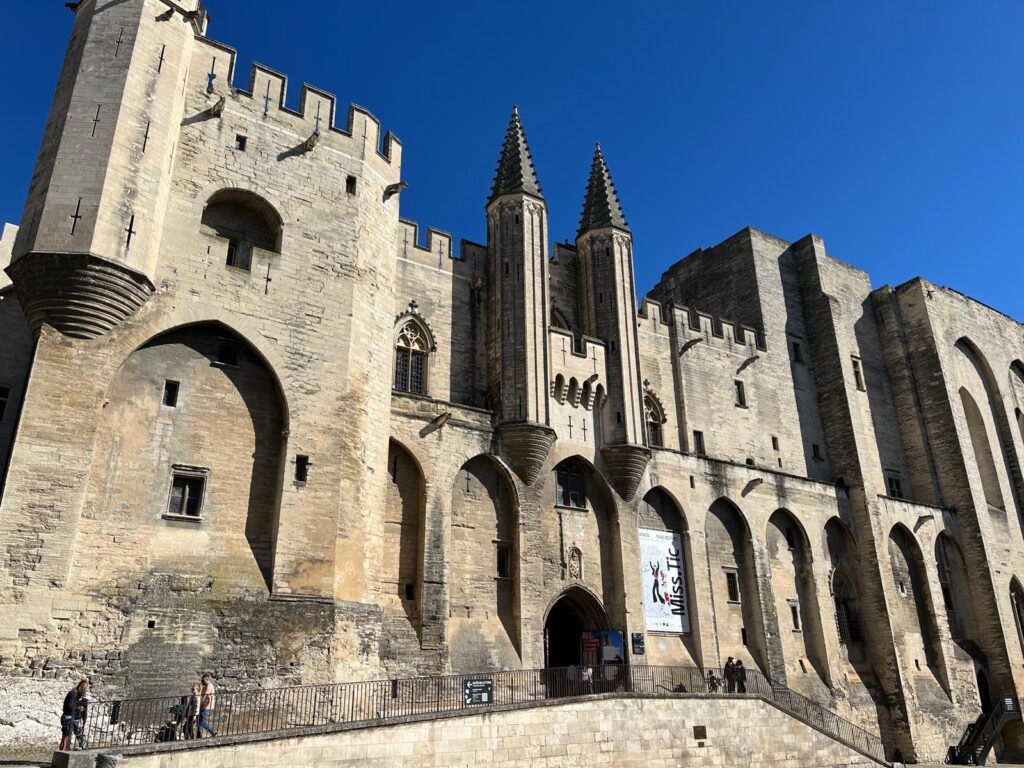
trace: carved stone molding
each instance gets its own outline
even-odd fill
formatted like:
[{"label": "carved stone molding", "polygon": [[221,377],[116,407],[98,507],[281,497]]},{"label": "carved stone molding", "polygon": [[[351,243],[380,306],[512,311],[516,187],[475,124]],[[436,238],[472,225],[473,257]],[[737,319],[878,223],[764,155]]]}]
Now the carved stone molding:
[{"label": "carved stone molding", "polygon": [[556,438],[555,431],[545,425],[529,422],[502,425],[498,428],[503,453],[514,470],[527,485],[531,485],[536,481],[541,469]]},{"label": "carved stone molding", "polygon": [[607,446],[601,449],[602,456],[609,471],[611,481],[617,491],[625,500],[629,501],[633,499],[652,455],[651,450],[643,446],[628,444]]},{"label": "carved stone molding", "polygon": [[13,281],[15,293],[31,328],[37,337],[42,324],[49,324],[67,337],[87,339],[103,336],[137,311],[156,290],[147,277],[122,264],[87,254],[29,254],[15,261],[7,270]]}]

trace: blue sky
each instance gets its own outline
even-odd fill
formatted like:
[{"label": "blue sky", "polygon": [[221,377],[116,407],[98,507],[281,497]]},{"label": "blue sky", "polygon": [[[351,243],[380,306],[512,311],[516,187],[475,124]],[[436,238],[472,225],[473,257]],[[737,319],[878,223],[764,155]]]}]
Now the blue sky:
[{"label": "blue sky", "polygon": [[[293,105],[304,80],[371,109],[405,144],[403,216],[478,242],[484,238],[484,206],[510,108],[518,103],[548,202],[553,239],[574,238],[594,140],[600,139],[634,234],[638,290],[645,293],[673,261],[751,225],[792,241],[812,231],[824,237],[830,254],[870,271],[875,285],[896,284],[918,274],[955,288],[1020,320],[1024,318],[1024,250],[1017,232],[1024,215],[1024,7],[1021,0],[862,2],[688,2],[611,3],[604,0],[506,3],[361,3],[318,0],[209,0],[211,36],[240,50],[237,85],[246,85],[249,60],[255,59],[290,75]],[[5,72],[6,118],[0,124],[0,219],[18,221],[72,19],[62,0],[31,0],[7,9],[8,36],[0,50],[0,71]]]}]

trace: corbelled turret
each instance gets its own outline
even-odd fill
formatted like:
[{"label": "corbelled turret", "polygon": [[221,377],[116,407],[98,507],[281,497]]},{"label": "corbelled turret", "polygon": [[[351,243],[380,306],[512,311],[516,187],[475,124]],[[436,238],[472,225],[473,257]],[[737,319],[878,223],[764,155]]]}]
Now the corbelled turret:
[{"label": "corbelled turret", "polygon": [[515,107],[511,116],[487,208],[488,246],[490,265],[490,305],[488,342],[489,365],[489,396],[501,437],[502,450],[517,473],[529,484],[535,480],[555,438],[549,419],[547,392],[548,349],[547,334],[548,318],[547,211],[518,111]]},{"label": "corbelled turret", "polygon": [[602,454],[618,492],[628,500],[634,496],[651,454],[645,443],[646,438],[640,376],[631,234],[601,149],[598,143],[592,162],[577,240],[577,248],[581,272],[580,304],[585,333],[605,340],[608,382],[608,401],[601,413],[603,439]]}]

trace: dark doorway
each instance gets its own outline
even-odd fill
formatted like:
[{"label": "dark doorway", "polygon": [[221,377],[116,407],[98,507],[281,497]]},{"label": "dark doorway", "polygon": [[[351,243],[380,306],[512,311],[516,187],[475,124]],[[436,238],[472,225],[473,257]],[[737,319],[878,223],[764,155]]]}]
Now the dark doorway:
[{"label": "dark doorway", "polygon": [[584,590],[577,588],[571,588],[550,609],[545,624],[546,667],[553,668],[581,665],[581,636],[587,631],[608,629],[608,621],[603,609],[594,597]]},{"label": "dark doorway", "polygon": [[977,687],[980,701],[983,712],[988,713],[992,708],[992,704],[987,675],[980,667],[976,671]]}]

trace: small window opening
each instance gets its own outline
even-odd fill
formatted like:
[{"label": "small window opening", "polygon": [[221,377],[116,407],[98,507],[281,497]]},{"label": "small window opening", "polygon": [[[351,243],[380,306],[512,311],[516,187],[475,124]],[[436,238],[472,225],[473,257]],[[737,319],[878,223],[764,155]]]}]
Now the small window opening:
[{"label": "small window opening", "polygon": [[414,599],[414,585],[410,583],[404,583],[404,595],[405,599],[410,601]]},{"label": "small window opening", "polygon": [[790,601],[789,606],[793,630],[796,631],[801,631],[799,609],[797,602]]},{"label": "small window opening", "polygon": [[746,460],[746,465],[750,467],[754,467],[755,466],[755,462],[753,458],[748,457]]},{"label": "small window opening", "polygon": [[239,353],[240,347],[236,342],[229,340],[219,340],[216,362],[221,365],[232,367],[238,367],[239,363]]},{"label": "small window opening", "polygon": [[695,489],[695,478],[692,474],[689,478],[689,481],[691,489]]},{"label": "small window opening", "polygon": [[822,460],[822,455],[820,450],[820,446],[817,444],[812,444],[812,455],[813,459],[818,461]]},{"label": "small window opening", "polygon": [[746,407],[745,387],[743,382],[739,380],[734,380],[735,398],[735,405],[739,407]]},{"label": "small window opening", "polygon": [[179,390],[180,386],[179,382],[171,380],[166,380],[163,395],[163,405],[173,408],[177,405]]},{"label": "small window opening", "polygon": [[865,387],[860,359],[853,356],[852,360],[854,376],[857,389],[861,391],[865,391]]},{"label": "small window opening", "polygon": [[578,508],[585,508],[585,496],[582,475],[578,472],[568,469],[561,469],[557,471],[556,504],[560,506]]},{"label": "small window opening", "polygon": [[201,515],[205,481],[203,476],[191,474],[173,473],[167,512],[169,516],[199,520]]},{"label": "small window opening", "polygon": [[741,635],[741,641],[743,646],[746,647],[747,645],[747,631],[745,627],[742,627],[740,631]]},{"label": "small window opening", "polygon": [[736,571],[726,571],[726,580],[728,600],[730,602],[740,602],[740,596],[738,584],[738,577]]},{"label": "small window opening", "polygon": [[803,659],[798,659],[798,662],[802,673],[806,675],[807,671],[805,663]]},{"label": "small window opening", "polygon": [[703,456],[706,452],[705,445],[704,436],[702,431],[693,431],[693,452],[697,455]]},{"label": "small window opening", "polygon": [[234,148],[239,151],[244,152],[247,148],[247,138],[245,135],[237,134],[235,138]]},{"label": "small window opening", "polygon": [[346,180],[346,190],[347,194],[352,195],[356,195],[356,187],[357,181],[355,176],[349,175]]},{"label": "small window opening", "polygon": [[701,740],[707,740],[707,727],[702,725],[700,726],[695,725],[693,728],[693,733],[694,739]]},{"label": "small window opening", "polygon": [[621,411],[616,411],[616,423],[621,425],[622,421],[622,415]]},{"label": "small window opening", "polygon": [[902,499],[904,496],[902,489],[901,477],[899,473],[894,471],[889,470],[886,474],[886,479],[888,495],[893,498]]},{"label": "small window opening", "polygon": [[297,455],[295,463],[295,478],[296,482],[307,482],[310,464],[309,457],[306,455]]},{"label": "small window opening", "polygon": [[511,566],[510,547],[503,545],[499,545],[496,550],[496,569],[498,578],[509,578],[511,575]]},{"label": "small window opening", "polygon": [[914,662],[916,667],[917,671],[921,671],[922,670],[920,662],[920,660],[915,658]]},{"label": "small window opening", "polygon": [[900,594],[905,596],[906,595],[906,591],[905,582],[901,580],[898,583],[898,587]]},{"label": "small window opening", "polygon": [[799,363],[803,363],[804,361],[801,343],[794,341],[792,344],[792,350],[793,358],[794,362]]},{"label": "small window opening", "polygon": [[154,620],[148,620],[147,623],[147,628],[152,629],[156,628],[156,621]]},{"label": "small window opening", "polygon": [[778,451],[780,446],[778,436],[772,436],[771,441],[773,450]]}]

